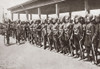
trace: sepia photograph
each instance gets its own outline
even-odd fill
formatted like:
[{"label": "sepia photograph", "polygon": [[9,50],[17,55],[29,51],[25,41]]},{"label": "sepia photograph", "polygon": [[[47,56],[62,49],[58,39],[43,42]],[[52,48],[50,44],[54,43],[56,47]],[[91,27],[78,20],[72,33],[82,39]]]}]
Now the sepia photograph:
[{"label": "sepia photograph", "polygon": [[100,0],[0,0],[0,69],[100,69]]}]

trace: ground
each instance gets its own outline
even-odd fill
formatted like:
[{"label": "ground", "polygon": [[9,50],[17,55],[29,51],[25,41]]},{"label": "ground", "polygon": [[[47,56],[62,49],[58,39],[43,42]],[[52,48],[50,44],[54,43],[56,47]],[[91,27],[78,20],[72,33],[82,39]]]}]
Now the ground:
[{"label": "ground", "polygon": [[54,51],[49,51],[48,49],[44,50],[43,48],[40,48],[35,45],[32,45],[27,42],[24,44],[19,45],[15,44],[15,40],[13,39],[11,39],[12,45],[10,46],[6,46],[4,45],[4,41],[3,36],[0,36],[0,69],[100,69],[100,66],[94,65],[93,63],[77,59],[78,58],[74,58],[67,55],[62,55],[64,54],[57,53]]}]

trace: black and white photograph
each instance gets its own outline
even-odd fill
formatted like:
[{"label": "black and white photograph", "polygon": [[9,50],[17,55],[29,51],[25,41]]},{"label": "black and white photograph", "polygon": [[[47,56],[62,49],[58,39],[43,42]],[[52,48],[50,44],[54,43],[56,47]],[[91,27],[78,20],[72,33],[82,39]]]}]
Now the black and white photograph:
[{"label": "black and white photograph", "polygon": [[0,69],[100,69],[100,0],[0,0]]}]

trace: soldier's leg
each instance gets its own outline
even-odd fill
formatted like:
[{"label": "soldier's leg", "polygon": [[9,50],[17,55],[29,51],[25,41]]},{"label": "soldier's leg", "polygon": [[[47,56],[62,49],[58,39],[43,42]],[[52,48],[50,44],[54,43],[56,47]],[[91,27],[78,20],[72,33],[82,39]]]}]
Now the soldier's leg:
[{"label": "soldier's leg", "polygon": [[87,60],[90,60],[90,46],[86,46],[86,50],[87,56],[86,54]]},{"label": "soldier's leg", "polygon": [[58,40],[56,35],[54,38],[54,43],[55,49],[58,53],[59,52],[58,45]]},{"label": "soldier's leg", "polygon": [[52,49],[51,40],[49,36],[48,36],[47,40],[48,38],[47,42],[48,40],[48,44],[51,51]]},{"label": "soldier's leg", "polygon": [[70,40],[69,39],[69,44],[70,48],[71,56],[74,56],[73,44],[74,43]]},{"label": "soldier's leg", "polygon": [[63,53],[63,49],[64,45],[61,37],[59,39],[60,45],[60,49],[61,53]]},{"label": "soldier's leg", "polygon": [[99,45],[96,44],[92,44],[92,55],[94,64],[97,64],[97,46]]},{"label": "soldier's leg", "polygon": [[47,36],[45,35],[43,39],[44,49],[46,49],[46,48]]},{"label": "soldier's leg", "polygon": [[8,45],[9,43],[9,35],[6,36],[7,42]]},{"label": "soldier's leg", "polygon": [[20,36],[22,35],[18,34],[18,44],[20,44],[20,39],[21,37]]}]

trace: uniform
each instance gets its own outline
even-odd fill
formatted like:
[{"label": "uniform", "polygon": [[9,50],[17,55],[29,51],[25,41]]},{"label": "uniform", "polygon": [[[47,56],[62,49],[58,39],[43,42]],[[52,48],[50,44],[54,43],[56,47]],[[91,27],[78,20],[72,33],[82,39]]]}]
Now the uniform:
[{"label": "uniform", "polygon": [[93,39],[92,43],[93,41],[92,45],[92,49],[93,53],[94,63],[97,64],[98,62],[97,61],[98,57],[97,59],[98,54],[97,56],[98,50],[99,45],[100,47],[100,16],[96,16],[94,24],[95,30],[94,36]]},{"label": "uniform", "polygon": [[37,40],[38,43],[37,44],[41,47],[42,46],[41,43],[41,37],[42,39],[41,34],[42,36],[41,29],[42,28],[41,24],[38,24],[36,28]]},{"label": "uniform", "polygon": [[29,36],[28,33],[29,35],[29,29],[30,31],[29,27],[28,22],[26,22],[25,27],[25,35],[26,41]]},{"label": "uniform", "polygon": [[64,38],[65,40],[64,35],[64,23],[60,23],[62,24],[59,24],[59,36],[58,36],[61,48],[61,52],[64,53],[64,45],[65,41]]},{"label": "uniform", "polygon": [[34,37],[35,33],[35,24],[34,23],[30,25],[30,41],[29,39],[30,43],[34,44],[35,42],[35,35]]},{"label": "uniform", "polygon": [[49,46],[50,50],[52,50],[53,49],[52,44],[53,46],[53,30],[52,29],[53,25],[54,24],[50,23],[48,24],[47,25],[47,39]]},{"label": "uniform", "polygon": [[10,23],[8,23],[6,27],[6,36],[7,44],[9,44],[10,40]]},{"label": "uniform", "polygon": [[58,45],[60,45],[59,42],[58,36],[59,34],[58,35],[59,30],[59,26],[58,23],[55,23],[53,26],[53,34],[54,46],[56,51],[59,52],[59,50],[60,46]]},{"label": "uniform", "polygon": [[79,52],[80,46],[79,42],[82,37],[82,32],[83,34],[82,28],[82,24],[78,22],[79,23],[75,23],[73,27],[73,44],[75,48],[76,53],[76,57],[80,56],[79,55],[78,50]]},{"label": "uniform", "polygon": [[16,43],[19,43],[20,45],[21,34],[22,30],[21,32],[21,24],[17,24],[17,30],[16,28],[17,33],[16,38]]},{"label": "uniform", "polygon": [[86,27],[86,31],[85,40],[84,44],[86,48],[88,60],[90,60],[90,53],[92,46],[92,42],[95,31],[95,28],[92,22],[91,22],[87,24]]},{"label": "uniform", "polygon": [[43,25],[42,23],[42,35],[43,41],[44,49],[46,49],[47,37],[47,26],[45,22]]},{"label": "uniform", "polygon": [[64,26],[64,30],[65,42],[65,48],[66,48],[68,53],[71,53],[72,49],[71,43],[70,39],[72,34],[73,24],[68,22],[69,23],[65,23]]}]

